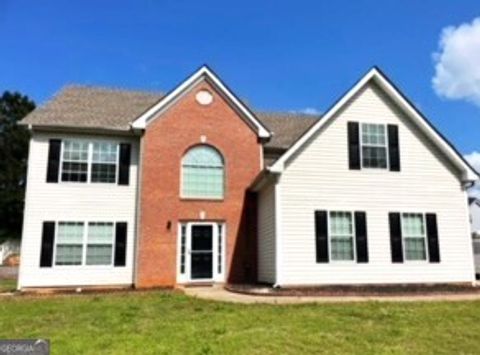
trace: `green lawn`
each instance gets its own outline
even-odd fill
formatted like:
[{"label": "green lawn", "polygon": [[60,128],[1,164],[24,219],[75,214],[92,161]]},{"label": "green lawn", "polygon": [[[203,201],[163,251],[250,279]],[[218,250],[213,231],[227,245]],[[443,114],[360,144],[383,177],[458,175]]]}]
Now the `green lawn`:
[{"label": "green lawn", "polygon": [[480,353],[480,302],[432,303],[374,303],[278,306],[268,305],[238,305],[204,301],[177,294],[151,291],[144,293],[127,293],[41,297],[20,296],[0,300],[0,338],[50,338],[53,354],[211,354],[246,354],[355,353],[359,354]]}]

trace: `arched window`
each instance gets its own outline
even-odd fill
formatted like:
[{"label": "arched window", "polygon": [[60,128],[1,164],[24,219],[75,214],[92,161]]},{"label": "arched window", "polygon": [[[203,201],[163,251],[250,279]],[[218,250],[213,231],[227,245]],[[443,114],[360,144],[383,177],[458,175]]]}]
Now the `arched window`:
[{"label": "arched window", "polygon": [[223,158],[217,150],[207,145],[200,145],[192,148],[186,153],[182,160],[182,197],[193,198],[223,198],[224,194],[224,163]]}]

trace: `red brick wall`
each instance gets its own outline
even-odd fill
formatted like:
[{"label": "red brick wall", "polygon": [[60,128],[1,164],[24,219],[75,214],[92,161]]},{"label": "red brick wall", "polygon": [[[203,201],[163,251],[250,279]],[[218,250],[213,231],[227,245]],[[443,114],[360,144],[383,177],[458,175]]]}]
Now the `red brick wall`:
[{"label": "red brick wall", "polygon": [[[260,171],[261,146],[258,142],[256,134],[214,89],[205,82],[199,84],[161,116],[147,126],[143,139],[142,176],[140,198],[140,221],[136,287],[174,286],[176,281],[177,259],[177,229],[179,221],[190,220],[200,220],[200,211],[205,211],[205,220],[226,221],[227,282],[242,282],[256,277],[255,199],[246,190]],[[224,157],[226,182],[225,197],[223,201],[191,200],[181,200],[180,195],[180,169],[182,156],[190,147],[201,143],[201,135],[206,137],[206,144],[210,144],[220,151]],[[210,105],[202,106],[195,101],[195,94],[202,88],[208,89],[214,98]]]}]

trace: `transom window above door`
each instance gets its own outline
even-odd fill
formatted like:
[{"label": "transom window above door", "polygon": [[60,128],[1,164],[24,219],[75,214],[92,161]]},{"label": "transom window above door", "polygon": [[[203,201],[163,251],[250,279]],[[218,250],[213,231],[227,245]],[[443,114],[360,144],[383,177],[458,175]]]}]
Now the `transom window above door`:
[{"label": "transom window above door", "polygon": [[181,195],[182,198],[221,199],[224,197],[224,161],[222,155],[213,147],[206,145],[198,145],[187,151],[182,160]]},{"label": "transom window above door", "polygon": [[366,168],[373,168],[386,169],[388,166],[387,155],[388,157],[388,147],[386,130],[386,126],[382,124],[373,124],[361,123],[361,146],[362,166]]}]

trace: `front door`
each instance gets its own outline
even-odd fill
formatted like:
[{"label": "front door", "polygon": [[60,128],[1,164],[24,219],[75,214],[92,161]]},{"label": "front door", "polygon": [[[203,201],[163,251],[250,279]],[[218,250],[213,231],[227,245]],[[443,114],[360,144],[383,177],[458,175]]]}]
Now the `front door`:
[{"label": "front door", "polygon": [[179,223],[178,234],[177,283],[202,282],[224,282],[226,271],[225,263],[226,257],[226,224],[221,222],[196,221]]},{"label": "front door", "polygon": [[191,225],[191,246],[190,269],[190,275],[192,280],[209,280],[213,278],[213,225]]}]

